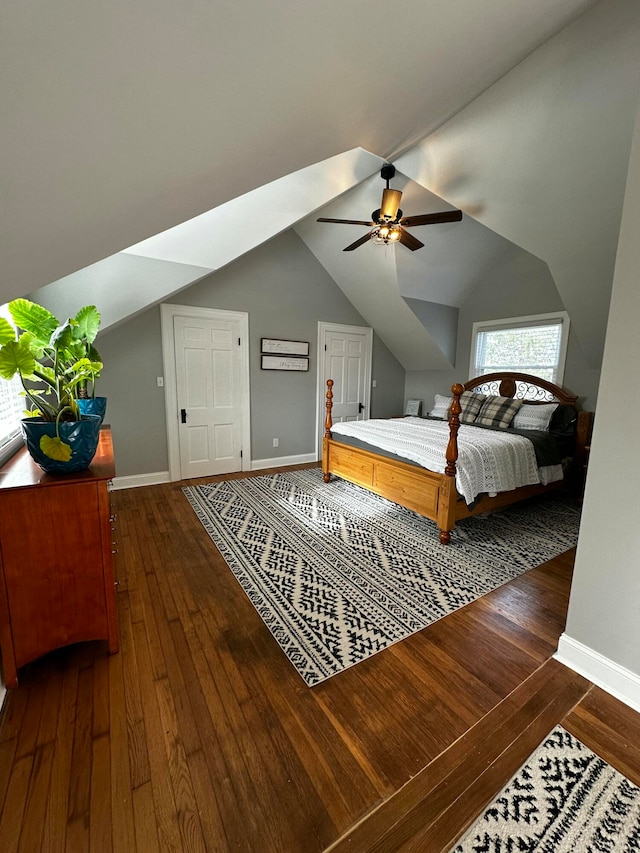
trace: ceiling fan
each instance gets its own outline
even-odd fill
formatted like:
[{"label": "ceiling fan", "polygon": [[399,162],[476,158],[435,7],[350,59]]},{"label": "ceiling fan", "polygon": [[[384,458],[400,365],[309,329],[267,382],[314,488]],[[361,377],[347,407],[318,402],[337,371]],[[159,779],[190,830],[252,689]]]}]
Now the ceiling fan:
[{"label": "ceiling fan", "polygon": [[457,221],[462,220],[462,212],[458,210],[404,217],[403,212],[399,207],[402,195],[401,191],[390,189],[389,182],[395,175],[395,167],[391,164],[385,164],[381,170],[381,178],[386,181],[386,187],[383,191],[380,209],[371,212],[371,221],[325,218],[318,218],[318,222],[361,225],[371,227],[371,231],[348,246],[342,251],[352,251],[370,240],[379,244],[400,243],[413,251],[422,248],[424,244],[404,229],[409,227]]}]

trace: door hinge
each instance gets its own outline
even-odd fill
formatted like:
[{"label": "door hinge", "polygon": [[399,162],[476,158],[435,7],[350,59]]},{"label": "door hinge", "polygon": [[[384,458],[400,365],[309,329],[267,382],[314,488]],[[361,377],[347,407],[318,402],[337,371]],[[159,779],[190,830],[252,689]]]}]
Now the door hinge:
[{"label": "door hinge", "polygon": [[241,343],[241,339],[239,336],[238,340],[238,344],[240,347]]},{"label": "door hinge", "polygon": [[243,451],[241,448],[240,453],[240,458],[243,458]]},{"label": "door hinge", "polygon": [[327,345],[325,344],[324,344],[324,350],[326,353],[327,349]]}]

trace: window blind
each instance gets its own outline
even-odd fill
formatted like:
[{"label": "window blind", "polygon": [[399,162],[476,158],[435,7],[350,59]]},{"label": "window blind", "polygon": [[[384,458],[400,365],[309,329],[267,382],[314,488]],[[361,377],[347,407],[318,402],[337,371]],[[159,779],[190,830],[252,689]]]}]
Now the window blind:
[{"label": "window blind", "polygon": [[562,320],[530,325],[504,327],[478,328],[476,334],[475,376],[493,372],[510,371],[528,373],[555,382],[560,359],[562,340]]}]

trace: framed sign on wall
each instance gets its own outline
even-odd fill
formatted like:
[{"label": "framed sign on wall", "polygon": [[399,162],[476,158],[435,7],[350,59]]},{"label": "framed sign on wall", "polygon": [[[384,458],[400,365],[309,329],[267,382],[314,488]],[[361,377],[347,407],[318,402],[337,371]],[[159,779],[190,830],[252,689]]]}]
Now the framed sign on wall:
[{"label": "framed sign on wall", "polygon": [[261,354],[261,369],[266,370],[303,371],[309,371],[309,359],[306,357],[302,357],[286,355],[279,355]]},{"label": "framed sign on wall", "polygon": [[309,342],[305,341],[298,341],[267,338],[261,338],[261,353],[267,354],[290,355],[309,357]]}]

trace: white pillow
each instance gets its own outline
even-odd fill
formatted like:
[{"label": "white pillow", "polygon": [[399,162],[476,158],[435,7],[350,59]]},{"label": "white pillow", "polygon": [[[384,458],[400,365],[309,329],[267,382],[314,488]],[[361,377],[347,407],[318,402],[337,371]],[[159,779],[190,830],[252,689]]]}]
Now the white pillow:
[{"label": "white pillow", "polygon": [[529,429],[534,430],[548,431],[551,418],[558,405],[557,403],[548,403],[550,404],[531,405],[523,404],[515,416],[511,424],[512,428],[525,430]]},{"label": "white pillow", "polygon": [[448,416],[448,410],[453,401],[453,397],[447,397],[442,395],[436,394],[434,400],[434,408],[429,413],[430,416],[435,418],[446,419]]}]

